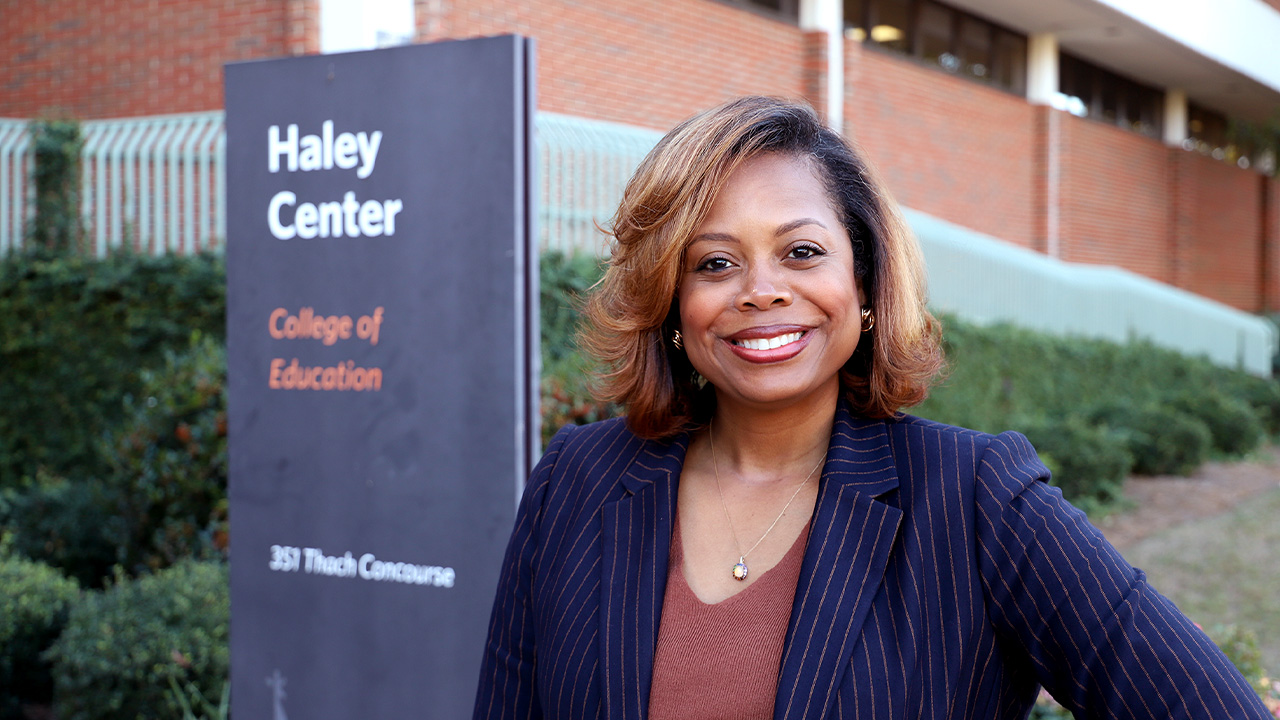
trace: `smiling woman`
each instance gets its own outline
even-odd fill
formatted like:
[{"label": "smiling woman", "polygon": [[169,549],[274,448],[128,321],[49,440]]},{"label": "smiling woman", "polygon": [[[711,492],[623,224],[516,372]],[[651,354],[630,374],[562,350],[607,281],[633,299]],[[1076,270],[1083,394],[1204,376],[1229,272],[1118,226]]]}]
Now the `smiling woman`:
[{"label": "smiling woman", "polygon": [[916,245],[884,188],[857,154],[806,106],[770,98],[743,98],[700,114],[672,130],[640,165],[613,221],[614,246],[609,268],[588,299],[583,345],[610,368],[601,380],[603,394],[627,407],[627,417],[559,431],[526,486],[502,571],[477,699],[475,717],[635,718],[1024,718],[1042,685],[1079,717],[1156,718],[1267,718],[1265,708],[1224,656],[1047,483],[1048,472],[1024,437],[1012,431],[993,436],[905,415],[900,410],[922,400],[941,363],[937,321],[926,311],[922,263]]}]

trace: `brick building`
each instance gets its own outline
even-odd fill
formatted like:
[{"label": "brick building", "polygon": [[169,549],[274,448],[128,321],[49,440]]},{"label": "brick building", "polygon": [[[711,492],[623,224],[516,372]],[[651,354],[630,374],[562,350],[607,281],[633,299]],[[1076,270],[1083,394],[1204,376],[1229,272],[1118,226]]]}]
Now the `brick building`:
[{"label": "brick building", "polygon": [[[1062,260],[1115,265],[1251,312],[1280,308],[1280,180],[1274,179],[1275,152],[1234,141],[1228,130],[1240,122],[1266,123],[1280,107],[1280,58],[1271,40],[1280,36],[1280,0],[1222,0],[1214,4],[1101,0],[660,0],[640,4],[611,0],[400,0],[413,3],[411,36],[418,42],[516,32],[538,38],[540,110],[664,130],[693,112],[735,95],[753,92],[804,97],[865,149],[903,205]],[[231,61],[320,52],[325,0],[51,0],[35,3],[6,0],[0,18],[0,117],[27,118],[55,112],[88,119],[216,110],[222,106],[221,65]]]}]

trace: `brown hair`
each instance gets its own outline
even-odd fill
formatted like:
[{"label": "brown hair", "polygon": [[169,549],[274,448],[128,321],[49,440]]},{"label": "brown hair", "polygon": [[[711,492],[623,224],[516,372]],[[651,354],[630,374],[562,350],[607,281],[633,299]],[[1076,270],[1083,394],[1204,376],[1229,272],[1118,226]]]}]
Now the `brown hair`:
[{"label": "brown hair", "polygon": [[685,250],[727,177],[746,159],[771,151],[807,158],[823,182],[853,244],[856,275],[875,314],[875,326],[864,334],[839,376],[852,410],[868,417],[892,417],[902,407],[921,403],[942,364],[939,323],[926,309],[923,259],[910,231],[876,174],[842,136],[824,126],[809,106],[777,98],[743,97],[693,116],[669,132],[644,159],[629,182],[611,227],[612,253],[606,273],[587,298],[581,342],[585,350],[603,361],[607,370],[599,379],[598,395],[626,406],[630,430],[645,438],[661,439],[706,422],[715,401],[709,387],[703,391],[685,354],[668,344],[679,317],[675,299]]}]

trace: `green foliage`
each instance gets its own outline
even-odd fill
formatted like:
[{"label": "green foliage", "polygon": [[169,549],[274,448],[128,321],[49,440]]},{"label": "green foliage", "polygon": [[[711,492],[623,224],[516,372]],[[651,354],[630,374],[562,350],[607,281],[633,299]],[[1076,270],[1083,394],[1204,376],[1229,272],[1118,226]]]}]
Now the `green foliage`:
[{"label": "green foliage", "polygon": [[603,275],[603,266],[600,260],[589,254],[565,255],[559,252],[543,253],[540,260],[540,312],[542,355],[544,374],[554,374],[566,364],[575,371],[580,369],[581,360],[575,349],[575,335],[578,329],[580,303],[585,294]]},{"label": "green foliage", "polygon": [[1195,416],[1183,412],[1169,405],[1154,403],[1139,404],[1111,404],[1103,406],[1090,414],[1093,420],[1108,427],[1121,436],[1134,459],[1133,472],[1144,475],[1189,474],[1206,460],[1212,443],[1212,437],[1208,427]]},{"label": "green foliage", "polygon": [[80,592],[75,581],[66,578],[49,566],[0,553],[0,720],[17,720],[22,717],[21,704],[48,704],[52,698],[53,684],[49,664],[40,657],[62,630],[71,607],[79,597]]},{"label": "green foliage", "polygon": [[224,563],[185,560],[168,569],[132,581],[122,576],[106,591],[91,593],[73,608],[64,631],[46,655],[53,663],[55,709],[59,720],[131,720],[179,716],[184,710],[172,691],[169,679],[206,697],[220,697],[228,674],[228,576]]},{"label": "green foliage", "polygon": [[115,510],[118,504],[117,493],[100,480],[94,479],[74,482],[42,472],[33,479],[24,481],[19,487],[0,490],[0,529],[9,532],[12,552],[57,568],[86,587],[99,587],[118,559],[116,538],[120,532]]},{"label": "green foliage", "polygon": [[1199,419],[1209,430],[1213,449],[1228,456],[1240,456],[1251,452],[1261,444],[1264,434],[1264,428],[1257,411],[1243,400],[1227,396],[1213,389],[1193,393],[1185,391],[1171,397],[1167,402],[1171,407],[1185,414]]},{"label": "green foliage", "polygon": [[78,256],[54,257],[43,254],[12,255],[0,263],[0,367],[4,368],[5,382],[0,383],[0,487],[13,487],[24,477],[33,477],[41,466],[51,474],[76,479],[104,476],[108,460],[101,455],[103,436],[123,419],[122,397],[139,394],[141,370],[162,363],[165,349],[185,347],[193,330],[221,339],[225,331],[225,274],[222,259],[211,256],[144,256],[123,254],[99,261]]},{"label": "green foliage", "polygon": [[195,683],[188,682],[185,686],[180,686],[174,678],[170,676],[169,681],[172,700],[182,708],[182,720],[226,720],[229,716],[229,700],[230,686],[229,682],[224,683],[223,690],[219,703],[215,705],[203,694]]},{"label": "green foliage", "polygon": [[1210,637],[1232,663],[1252,685],[1256,685],[1259,680],[1266,676],[1266,672],[1262,665],[1262,657],[1256,633],[1248,629],[1233,624],[1231,625],[1217,625],[1209,629],[1208,633]]},{"label": "green foliage", "polygon": [[33,183],[35,192],[35,217],[28,230],[28,238],[32,245],[59,254],[65,254],[78,248],[83,234],[80,212],[79,191],[81,171],[80,155],[83,144],[80,127],[77,122],[65,120],[35,120],[28,125],[34,151]]},{"label": "green foliage", "polygon": [[595,365],[578,352],[575,337],[578,327],[580,302],[586,291],[603,275],[603,265],[596,257],[585,254],[568,256],[558,253],[544,253],[540,265],[540,303],[542,367],[541,393],[542,431],[544,444],[561,427],[567,424],[583,424],[616,416],[622,411],[618,406],[594,399],[591,391]]},{"label": "green foliage", "polygon": [[1065,497],[1104,504],[1119,499],[1123,481],[1133,465],[1133,459],[1122,439],[1102,428],[1089,424],[1077,415],[1059,418],[1042,418],[1017,424],[1019,428],[1033,444],[1053,473],[1052,482],[1061,488]]},{"label": "green foliage", "polygon": [[226,547],[227,440],[226,435],[225,351],[219,341],[194,334],[188,350],[180,354],[167,349],[162,368],[141,371],[139,393],[125,399],[125,416],[118,430],[110,435],[104,455],[110,457],[109,477],[118,498],[119,525],[122,536],[117,538],[120,560],[133,569],[165,567],[186,556],[207,556]]}]

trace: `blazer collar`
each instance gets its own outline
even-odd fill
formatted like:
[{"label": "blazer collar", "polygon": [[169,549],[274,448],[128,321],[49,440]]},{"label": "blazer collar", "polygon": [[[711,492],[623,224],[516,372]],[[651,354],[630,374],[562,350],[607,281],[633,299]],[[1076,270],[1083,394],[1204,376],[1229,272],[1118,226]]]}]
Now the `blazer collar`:
[{"label": "blazer collar", "polygon": [[[821,717],[830,704],[888,560],[902,512],[872,499],[897,488],[898,480],[886,421],[854,417],[842,401],[838,406],[784,648],[775,712],[777,720]],[[646,717],[680,474],[690,437],[685,433],[669,443],[646,442],[620,481],[628,494],[602,508],[602,523],[599,648],[601,661],[602,698],[607,719],[641,720]]]},{"label": "blazer collar", "polygon": [[874,498],[898,488],[898,477],[889,436],[889,421],[853,417],[841,402],[834,425],[783,651],[774,714],[775,720],[796,720],[828,716],[838,684],[845,674],[874,596],[878,592],[896,537],[903,512]]}]

